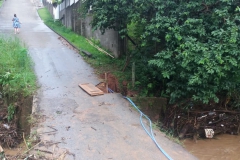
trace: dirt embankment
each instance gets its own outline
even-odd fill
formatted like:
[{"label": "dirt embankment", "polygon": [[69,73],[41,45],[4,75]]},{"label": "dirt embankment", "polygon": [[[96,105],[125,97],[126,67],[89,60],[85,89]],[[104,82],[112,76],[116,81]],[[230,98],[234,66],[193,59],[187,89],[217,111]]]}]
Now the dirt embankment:
[{"label": "dirt embankment", "polygon": [[[4,148],[3,149],[0,154],[5,154],[10,160],[12,156],[9,155],[12,151],[13,148],[19,147],[20,144],[29,137],[30,133],[30,123],[28,122],[32,111],[32,98],[31,96],[29,97],[19,98],[19,100],[11,105],[9,108],[9,106],[5,104],[3,99],[0,99],[0,148]],[[17,154],[13,156],[16,158]]]}]

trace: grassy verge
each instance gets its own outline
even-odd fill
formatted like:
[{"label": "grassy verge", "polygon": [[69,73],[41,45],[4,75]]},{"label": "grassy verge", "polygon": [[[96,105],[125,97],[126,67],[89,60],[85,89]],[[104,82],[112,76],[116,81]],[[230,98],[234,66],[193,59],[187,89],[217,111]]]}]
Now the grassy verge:
[{"label": "grassy verge", "polygon": [[1,94],[5,99],[7,104],[13,103],[19,96],[25,96],[32,95],[36,89],[36,78],[33,70],[32,69],[32,62],[29,55],[28,54],[27,50],[19,40],[20,39],[14,38],[5,38],[2,36],[0,36],[0,70],[0,90]]},{"label": "grassy verge", "polygon": [[3,0],[0,0],[0,8],[2,6]]},{"label": "grassy verge", "polygon": [[93,56],[93,58],[89,58],[87,57],[82,54],[84,58],[84,59],[97,71],[95,72],[100,74],[106,72],[110,72],[114,74],[120,81],[125,80],[130,78],[130,72],[122,72],[122,70],[125,64],[125,59],[123,58],[114,59],[100,52],[95,48],[87,42],[86,38],[75,33],[70,29],[65,27],[58,21],[54,21],[49,12],[46,8],[42,8],[38,10],[38,12],[41,18],[47,26],[66,39],[76,47],[81,50],[84,50],[90,52]]}]

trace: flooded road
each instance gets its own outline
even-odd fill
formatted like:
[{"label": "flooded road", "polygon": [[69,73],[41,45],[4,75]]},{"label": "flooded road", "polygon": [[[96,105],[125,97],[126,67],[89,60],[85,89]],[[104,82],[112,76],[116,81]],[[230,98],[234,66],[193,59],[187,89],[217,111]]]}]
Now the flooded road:
[{"label": "flooded road", "polygon": [[203,139],[199,140],[196,142],[190,139],[183,140],[184,146],[190,153],[194,155],[201,160],[239,160],[240,158],[240,136],[225,134],[224,134],[216,136],[214,139]]}]

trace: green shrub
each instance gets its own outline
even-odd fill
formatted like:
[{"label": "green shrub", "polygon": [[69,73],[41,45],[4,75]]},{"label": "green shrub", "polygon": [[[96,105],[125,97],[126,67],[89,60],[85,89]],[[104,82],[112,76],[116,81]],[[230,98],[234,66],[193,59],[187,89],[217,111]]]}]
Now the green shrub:
[{"label": "green shrub", "polygon": [[7,104],[11,104],[10,103],[18,98],[18,96],[27,96],[33,94],[33,93],[36,89],[36,78],[32,68],[32,62],[30,56],[29,57],[26,47],[25,49],[19,40],[20,39],[14,38],[6,38],[0,37],[0,71],[0,89],[3,95],[3,96],[6,100]]}]

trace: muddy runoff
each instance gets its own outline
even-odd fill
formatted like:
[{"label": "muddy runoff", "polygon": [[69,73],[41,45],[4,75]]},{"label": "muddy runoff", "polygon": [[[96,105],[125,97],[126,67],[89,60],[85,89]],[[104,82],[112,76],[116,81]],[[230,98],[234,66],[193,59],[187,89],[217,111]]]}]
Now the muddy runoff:
[{"label": "muddy runoff", "polygon": [[239,160],[240,158],[240,136],[236,135],[224,134],[219,134],[221,135],[217,135],[212,139],[202,139],[195,141],[191,139],[186,139],[181,142],[183,142],[183,146],[192,154],[201,160]]},{"label": "muddy runoff", "polygon": [[[33,98],[34,97],[31,96],[27,97],[21,98],[11,106],[13,107],[9,109],[9,107],[5,104],[3,99],[0,99],[0,142],[1,154],[3,154],[4,153],[6,157],[10,157],[15,156],[26,149],[26,145],[24,144],[24,140],[28,139],[28,138],[30,134],[30,128],[31,126],[29,122],[29,119],[32,112],[32,106]],[[9,121],[9,117],[11,113],[13,117]]]},{"label": "muddy runoff", "polygon": [[[166,107],[166,99],[162,98],[145,97],[143,98],[132,98],[135,104],[151,119],[153,123],[158,124],[160,128],[163,126],[164,120],[168,120],[170,127],[175,127],[177,128],[175,136],[170,139],[175,139],[187,150],[192,154],[201,160],[236,160],[240,159],[240,153],[239,118],[239,112],[235,111],[225,110],[214,110],[214,108],[207,110],[202,110],[204,109],[201,105],[197,110],[193,110],[187,114],[184,115],[176,106],[170,107],[169,114],[165,114],[165,118],[163,112],[167,110]],[[212,129],[214,134],[210,135],[206,134],[205,129]],[[175,117],[175,125],[172,125],[174,121],[169,121]],[[174,117],[167,118],[172,115]],[[201,125],[196,125],[199,123]]]}]

